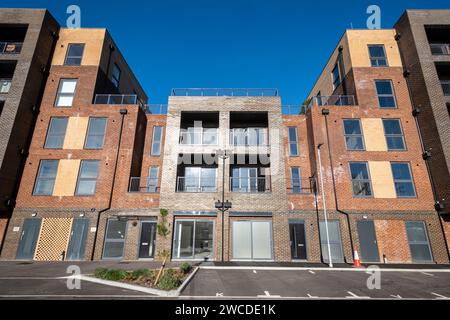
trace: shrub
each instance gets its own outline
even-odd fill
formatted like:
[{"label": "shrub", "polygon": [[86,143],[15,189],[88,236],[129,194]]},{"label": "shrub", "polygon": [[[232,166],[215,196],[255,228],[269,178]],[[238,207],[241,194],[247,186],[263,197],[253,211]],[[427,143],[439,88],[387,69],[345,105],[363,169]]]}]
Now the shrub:
[{"label": "shrub", "polygon": [[109,269],[111,270],[106,270],[106,271],[102,276],[101,278],[106,280],[117,281],[125,279],[127,276],[127,272],[123,270],[119,269]]},{"label": "shrub", "polygon": [[132,271],[129,275],[132,279],[144,278],[147,277],[147,278],[152,276],[153,272],[151,270],[147,269],[140,269]]},{"label": "shrub", "polygon": [[104,277],[108,270],[107,268],[102,268],[100,267],[95,269],[94,276],[98,278],[104,278]]},{"label": "shrub", "polygon": [[180,284],[181,282],[177,277],[173,269],[168,269],[163,275],[160,280],[158,285],[160,289],[167,290],[171,290],[177,288]]},{"label": "shrub", "polygon": [[189,263],[185,262],[183,262],[180,266],[179,268],[182,273],[185,274],[189,273],[191,271],[192,267]]}]

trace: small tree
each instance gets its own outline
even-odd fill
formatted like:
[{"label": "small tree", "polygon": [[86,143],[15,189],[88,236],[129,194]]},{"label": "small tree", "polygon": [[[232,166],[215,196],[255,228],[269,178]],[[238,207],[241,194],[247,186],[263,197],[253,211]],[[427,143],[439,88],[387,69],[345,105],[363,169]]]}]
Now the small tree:
[{"label": "small tree", "polygon": [[[159,236],[165,239],[169,236],[170,232],[167,222],[168,210],[166,209],[160,209],[160,221],[157,225],[157,231]],[[157,285],[163,273],[166,263],[170,256],[170,251],[168,250],[162,250],[158,252],[158,256],[162,258],[163,261],[157,276],[154,283],[155,287]]]}]

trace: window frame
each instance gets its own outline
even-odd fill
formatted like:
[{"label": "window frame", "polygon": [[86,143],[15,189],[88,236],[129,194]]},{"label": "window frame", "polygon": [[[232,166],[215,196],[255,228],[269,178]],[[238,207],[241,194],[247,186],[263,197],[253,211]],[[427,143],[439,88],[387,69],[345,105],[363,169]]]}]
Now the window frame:
[{"label": "window frame", "polygon": [[[54,105],[54,107],[59,108],[69,108],[73,107],[73,102],[74,102],[78,84],[78,78],[60,78],[58,86],[55,100]],[[64,80],[65,81],[75,81],[75,83],[74,92],[69,94],[70,93],[63,93],[61,92]],[[71,105],[58,105],[58,101],[61,96],[68,97],[72,97],[72,101]]]},{"label": "window frame", "polygon": [[[391,167],[391,171],[392,175],[397,198],[417,198],[417,193],[415,185],[414,179],[410,162],[400,161],[391,161],[390,163]],[[409,172],[410,179],[409,180],[403,179],[398,179],[400,180],[395,179],[394,175],[393,164],[403,164],[407,165]],[[397,183],[411,183],[414,194],[413,195],[405,196],[399,196],[397,191],[396,184]]]},{"label": "window frame", "polygon": [[[291,193],[295,194],[299,194],[303,193],[302,190],[301,170],[301,168],[297,166],[295,166],[290,168],[291,180]],[[295,184],[294,177],[294,170],[297,170],[298,172],[298,182],[296,183]],[[297,190],[299,191],[294,191]]]},{"label": "window frame", "polygon": [[[375,86],[375,90],[378,102],[378,107],[381,109],[397,109],[398,107],[395,91],[393,83],[394,82],[390,79],[375,79],[374,82]],[[392,94],[379,94],[378,92],[377,83],[379,82],[389,82]],[[392,107],[382,107],[380,103],[380,97],[392,97],[394,102],[394,106]]]},{"label": "window frame", "polygon": [[[79,170],[77,178],[75,192],[74,191],[74,196],[83,197],[91,197],[96,195],[98,179],[99,178],[100,166],[100,160],[94,159],[84,159],[80,161],[80,163]],[[82,178],[81,176],[82,174],[83,164],[87,162],[96,162],[98,163],[98,167],[96,176],[95,181],[95,186],[94,193],[90,194],[84,193],[80,193],[79,190],[79,186],[81,181],[92,181],[95,179],[93,178]]]},{"label": "window frame", "polygon": [[[331,78],[332,82],[333,90],[337,89],[341,84],[342,82],[340,69],[340,65],[339,61],[337,61],[331,72]],[[337,70],[338,74],[336,75],[338,75],[337,79],[335,79],[335,70]]]},{"label": "window frame", "polygon": [[[83,148],[87,150],[102,150],[104,147],[106,133],[107,127],[108,118],[106,117],[89,117],[88,125],[86,131],[86,135],[84,144]],[[105,121],[104,130],[103,132],[102,145],[101,147],[89,147],[87,146],[88,140],[90,136],[91,122],[93,120],[99,120],[97,119],[101,119]],[[95,137],[99,136],[101,136],[96,134]]]},{"label": "window frame", "polygon": [[[39,161],[39,165],[35,179],[32,194],[34,196],[52,196],[53,194],[55,184],[58,172],[59,164],[59,159],[43,159]],[[40,178],[42,167],[43,162],[56,162],[56,169],[53,179],[52,177],[48,178]],[[39,180],[42,180],[40,179],[49,180],[53,180],[53,184],[52,188],[51,193],[47,194],[40,193],[36,193],[36,188],[38,184]]]},{"label": "window frame", "polygon": [[[152,140],[150,154],[151,156],[160,157],[161,155],[161,149],[163,142],[164,129],[163,131],[164,126],[156,125],[154,125],[152,131]],[[159,141],[155,141],[155,136],[156,128],[160,128],[161,132],[160,133],[160,137]],[[155,145],[159,145],[159,151],[156,155],[154,148],[155,150]]]},{"label": "window frame", "polygon": [[[402,126],[401,119],[397,118],[382,118],[384,134],[385,136],[386,144],[388,151],[405,151],[407,150],[406,143],[404,135],[403,127]],[[387,134],[385,128],[384,120],[391,121],[397,121],[399,125],[401,134]],[[388,142],[388,138],[398,138],[401,137],[402,139],[403,145],[403,149],[390,149],[389,146]]]},{"label": "window frame", "polygon": [[[407,236],[408,244],[410,252],[411,260],[416,263],[428,263],[433,262],[433,253],[431,247],[430,240],[428,232],[428,229],[426,224],[425,221],[419,220],[407,220],[409,221],[405,221],[405,229]],[[409,236],[408,229],[408,225],[418,224],[422,224],[424,233],[426,240],[427,241],[421,241],[411,240]],[[428,251],[430,258],[429,260],[422,260],[414,259],[413,257],[412,250],[412,246],[414,246],[415,245],[427,245]]]},{"label": "window frame", "polygon": [[[149,193],[158,193],[159,174],[160,169],[159,166],[150,166],[149,169],[148,173],[148,177],[146,185],[146,191]],[[152,178],[152,170],[155,169],[156,169],[156,177],[154,178]],[[154,185],[149,182],[153,180],[155,180],[155,181]],[[153,190],[152,188],[154,188],[154,192]]]},{"label": "window frame", "polygon": [[[289,126],[288,129],[288,138],[289,152],[289,156],[292,157],[298,157],[300,154],[298,144],[298,132],[297,127],[293,126]],[[295,141],[291,141],[290,132],[290,131],[292,128],[295,132]],[[296,147],[296,154],[293,154],[292,149],[292,145],[295,145]]]},{"label": "window frame", "polygon": [[[368,50],[371,67],[389,67],[385,46],[384,44],[368,44]],[[384,56],[383,57],[377,56],[379,57],[372,57],[370,52],[370,48],[372,47],[381,47],[383,51]],[[379,60],[382,60],[383,58],[386,64],[384,65],[379,65]],[[376,65],[372,64],[374,59],[377,63]]]},{"label": "window frame", "polygon": [[[50,117],[49,125],[48,126],[43,148],[45,149],[56,150],[60,150],[64,148],[64,144],[65,136],[67,132],[67,128],[69,120],[69,117],[65,116],[57,116],[53,117],[54,116]],[[56,119],[62,119],[66,120],[66,123],[64,133],[62,137],[62,143],[60,147],[49,147],[47,146],[48,140],[50,136],[57,136],[55,135],[51,135],[52,122]]]},{"label": "window frame", "polygon": [[[121,260],[124,258],[125,250],[125,246],[127,238],[128,232],[127,233],[128,225],[128,221],[126,220],[121,220],[117,218],[108,218],[106,224],[106,229],[104,239],[102,254],[102,260]],[[125,224],[125,229],[124,227],[125,232],[124,237],[123,239],[111,239],[107,237],[109,228],[110,227],[109,225],[110,221],[115,221],[124,222]],[[122,253],[120,257],[105,257],[105,250],[107,242],[117,243],[121,243],[123,244],[122,249]]]},{"label": "window frame", "polygon": [[[120,85],[121,75],[122,72],[121,69],[117,63],[114,63],[113,68],[111,74],[111,81],[116,88],[119,88]],[[119,72],[119,74],[118,79],[115,75],[115,70],[118,70]]]},{"label": "window frame", "polygon": [[[365,141],[364,138],[364,134],[360,118],[345,118],[347,119],[343,119],[343,125],[344,141],[346,146],[346,150],[349,151],[366,151]],[[357,121],[359,124],[360,132],[362,133],[358,134],[348,134],[346,133],[345,124],[346,121]],[[362,149],[350,149],[347,143],[347,137],[360,137],[362,142]]]},{"label": "window frame", "polygon": [[[367,161],[350,161],[349,164],[349,171],[351,183],[352,197],[355,198],[361,198],[365,199],[370,198],[374,198],[374,194],[369,165]],[[352,176],[351,164],[356,164],[359,163],[364,163],[366,168],[367,172],[368,179],[353,179]],[[353,186],[353,182],[358,182],[369,183],[371,195],[355,195],[354,193]]]},{"label": "window frame", "polygon": [[[67,49],[65,58],[64,62],[64,66],[81,66],[84,55],[85,45],[85,43],[70,43],[67,45]],[[69,56],[69,53],[71,46],[81,46],[82,48],[82,52],[81,56]],[[78,64],[68,64],[67,61],[69,59],[73,59],[75,58],[80,58],[80,63]]]}]

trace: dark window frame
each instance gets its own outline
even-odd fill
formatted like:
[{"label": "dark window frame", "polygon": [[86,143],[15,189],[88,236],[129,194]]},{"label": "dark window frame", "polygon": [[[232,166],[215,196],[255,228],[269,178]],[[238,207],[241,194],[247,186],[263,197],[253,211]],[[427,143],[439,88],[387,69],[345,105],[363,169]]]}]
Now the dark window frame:
[{"label": "dark window frame", "polygon": [[[401,161],[392,161],[390,162],[392,175],[397,198],[417,198],[417,193],[415,184],[412,172],[411,164],[409,162]],[[402,164],[407,165],[409,172],[409,179],[396,179],[394,175],[393,164]],[[405,196],[406,195],[399,196],[396,185],[398,183],[410,183],[414,194]]]},{"label": "dark window frame", "polygon": [[[53,194],[55,183],[57,177],[59,164],[59,159],[44,159],[40,160],[39,165],[34,184],[33,189],[32,195],[35,196],[52,196]],[[42,166],[44,162],[55,162],[56,164],[56,169],[54,175],[54,177],[40,177],[42,168]],[[52,188],[51,193],[36,193],[36,189],[38,185],[40,180],[53,180],[53,184]]]},{"label": "dark window frame", "polygon": [[[120,84],[121,76],[122,72],[121,69],[117,63],[114,63],[113,68],[111,74],[111,81],[116,88],[119,88]],[[116,77],[115,72],[115,70],[118,70],[119,74],[118,73],[118,77]]]},{"label": "dark window frame", "polygon": [[[54,104],[54,107],[59,108],[69,108],[73,107],[73,103],[75,98],[76,93],[78,84],[78,78],[61,78],[58,85],[57,92]],[[61,92],[64,80],[65,81],[72,81],[70,80],[75,81],[75,85],[74,92],[72,93],[63,93]],[[71,105],[58,105],[58,101],[60,97],[72,97],[72,101]]]},{"label": "dark window frame", "polygon": [[[69,117],[65,116],[58,116],[54,117],[51,117],[49,123],[47,130],[46,138],[44,144],[44,149],[51,149],[58,150],[63,149],[65,136],[67,132],[67,128],[69,120]],[[59,137],[59,135],[54,135],[56,134],[51,133],[52,123],[55,119],[62,119],[66,120],[66,124],[64,132],[62,136],[62,143],[60,147],[51,147],[47,146],[48,141],[49,137],[55,137],[53,136]]]},{"label": "dark window frame", "polygon": [[[161,156],[161,146],[162,148],[164,129],[163,131],[164,126],[155,125],[157,126],[153,126],[152,135],[151,154],[150,152],[151,156]],[[158,141],[155,140],[155,136],[156,128],[158,128],[161,130],[160,135],[160,137]],[[159,145],[159,152],[155,152],[155,145]]]},{"label": "dark window frame", "polygon": [[[369,57],[371,64],[372,67],[389,67],[387,56],[384,44],[369,44],[368,47]],[[381,47],[383,51],[383,56],[371,56],[370,48],[372,47]],[[384,59],[385,65],[381,65],[380,66],[379,61],[383,61]]]},{"label": "dark window frame", "polygon": [[[393,83],[394,82],[390,79],[377,79],[373,82],[375,83],[375,88],[376,94],[378,101],[378,105],[380,109],[397,109],[398,107],[395,91]],[[379,82],[389,82],[391,90],[391,94],[379,94],[378,92],[377,83],[381,83]],[[393,108],[392,106],[386,107],[381,106],[380,99],[380,98],[384,98],[382,97],[391,97],[393,100],[394,104]]]},{"label": "dark window frame", "polygon": [[[366,149],[364,138],[364,134],[361,122],[361,119],[347,118],[349,119],[343,119],[343,125],[344,137],[346,148],[349,151],[365,151]],[[362,133],[358,134],[350,134],[346,133],[345,125],[346,121],[357,121],[359,124],[360,132]],[[349,147],[347,143],[347,138],[361,138],[362,144],[362,149],[358,149],[350,148]]]},{"label": "dark window frame", "polygon": [[[349,170],[351,182],[352,196],[355,198],[372,198],[374,197],[374,193],[371,178],[369,166],[369,163],[366,161],[352,161],[350,162],[349,163]],[[353,164],[364,164],[367,171],[367,176],[369,177],[366,179],[353,179],[352,174],[352,170],[351,165]],[[353,188],[354,182],[361,183],[368,183],[370,188],[370,195],[355,195]]]},{"label": "dark window frame", "polygon": [[[383,128],[386,141],[386,146],[387,144],[388,151],[405,151],[407,150],[406,143],[404,135],[403,127],[402,126],[401,119],[397,118],[383,118],[382,120],[383,124]],[[400,132],[399,134],[387,134],[385,128],[385,121],[395,121],[399,124]],[[399,138],[401,137],[402,138],[403,148],[401,149],[390,149],[389,147],[388,138]]]},{"label": "dark window frame", "polygon": [[[331,72],[332,77],[332,81],[333,89],[334,90],[340,86],[342,81],[341,77],[340,66],[339,62],[336,62],[336,63]],[[335,80],[336,73],[335,75],[335,70],[337,70],[337,77]]]},{"label": "dark window frame", "polygon": [[[291,193],[296,194],[301,194],[302,192],[301,170],[301,168],[297,166],[295,166],[290,168],[291,180]],[[297,182],[294,180],[294,170],[297,170],[298,172],[298,178],[295,178],[295,179],[299,180]]]},{"label": "dark window frame", "polygon": [[[79,171],[78,173],[75,191],[74,195],[79,197],[94,196],[96,195],[98,179],[100,170],[100,160],[94,159],[85,159],[80,161]],[[88,162],[94,162],[98,163],[97,171],[96,176],[95,178],[89,177],[88,178],[82,177],[83,164]],[[91,193],[80,193],[79,190],[80,182],[82,182],[83,181],[95,181],[95,186],[94,191],[91,195]]]},{"label": "dark window frame", "polygon": [[[67,66],[79,66],[83,63],[82,62],[84,55],[85,43],[69,43],[67,47],[66,56],[64,61],[64,65]],[[82,47],[82,51],[81,56],[70,56],[69,53],[72,46],[78,46]],[[71,64],[68,63],[68,59],[79,59],[79,63]]]},{"label": "dark window frame", "polygon": [[[86,136],[84,144],[84,149],[89,150],[102,150],[104,147],[106,133],[107,127],[107,122],[108,118],[106,117],[89,117],[88,125],[86,133]],[[90,133],[91,129],[91,123],[93,123],[92,119],[93,120],[103,120],[105,121],[104,130],[102,135],[98,134],[91,135]],[[87,146],[89,138],[89,137],[93,137],[91,136],[97,137],[102,136],[102,143],[101,147],[89,147]]]},{"label": "dark window frame", "polygon": [[[298,157],[300,154],[298,144],[298,131],[297,127],[293,126],[289,126],[288,129],[288,136],[289,152],[289,156],[292,157]],[[292,141],[291,138],[291,132],[290,132],[293,128],[295,135],[295,141]],[[294,155],[292,148],[295,144],[296,151]]]}]

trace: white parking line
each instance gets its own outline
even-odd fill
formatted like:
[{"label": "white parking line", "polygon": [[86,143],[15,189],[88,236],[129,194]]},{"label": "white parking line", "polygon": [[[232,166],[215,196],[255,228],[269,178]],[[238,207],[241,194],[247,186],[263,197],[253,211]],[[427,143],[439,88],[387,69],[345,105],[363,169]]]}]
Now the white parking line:
[{"label": "white parking line", "polygon": [[264,297],[265,298],[281,298],[281,296],[279,295],[270,295],[269,291],[264,291],[265,294],[263,295],[257,295],[258,298]]},{"label": "white parking line", "polygon": [[308,298],[320,298],[317,296],[312,296],[312,295],[308,293],[308,295],[307,293]]},{"label": "white parking line", "polygon": [[[316,267],[274,267],[240,266],[236,267],[218,266],[200,266],[199,269],[210,270],[255,270],[278,271],[307,271],[311,270],[320,271],[337,271],[360,272],[367,272],[367,268],[338,268]],[[450,273],[450,269],[410,269],[380,268],[379,271],[382,272],[406,272],[421,273],[425,272],[436,273]]]},{"label": "white parking line", "polygon": [[401,299],[403,298],[399,295],[390,295],[391,297],[399,299]]},{"label": "white parking line", "polygon": [[440,299],[450,299],[450,298],[443,295],[432,292],[431,293],[431,294],[437,296],[439,300]]},{"label": "white parking line", "polygon": [[347,291],[348,294],[350,294],[350,296],[346,296],[345,298],[351,298],[366,299],[370,299],[370,297],[368,296],[359,296],[350,291]]},{"label": "white parking line", "polygon": [[309,270],[309,273],[314,274],[315,274],[315,272],[311,270]]},{"label": "white parking line", "polygon": [[258,272],[256,270],[252,270],[254,271],[252,272],[256,274]]},{"label": "white parking line", "polygon": [[425,272],[422,272],[422,274],[430,276],[435,276],[433,274]]}]

